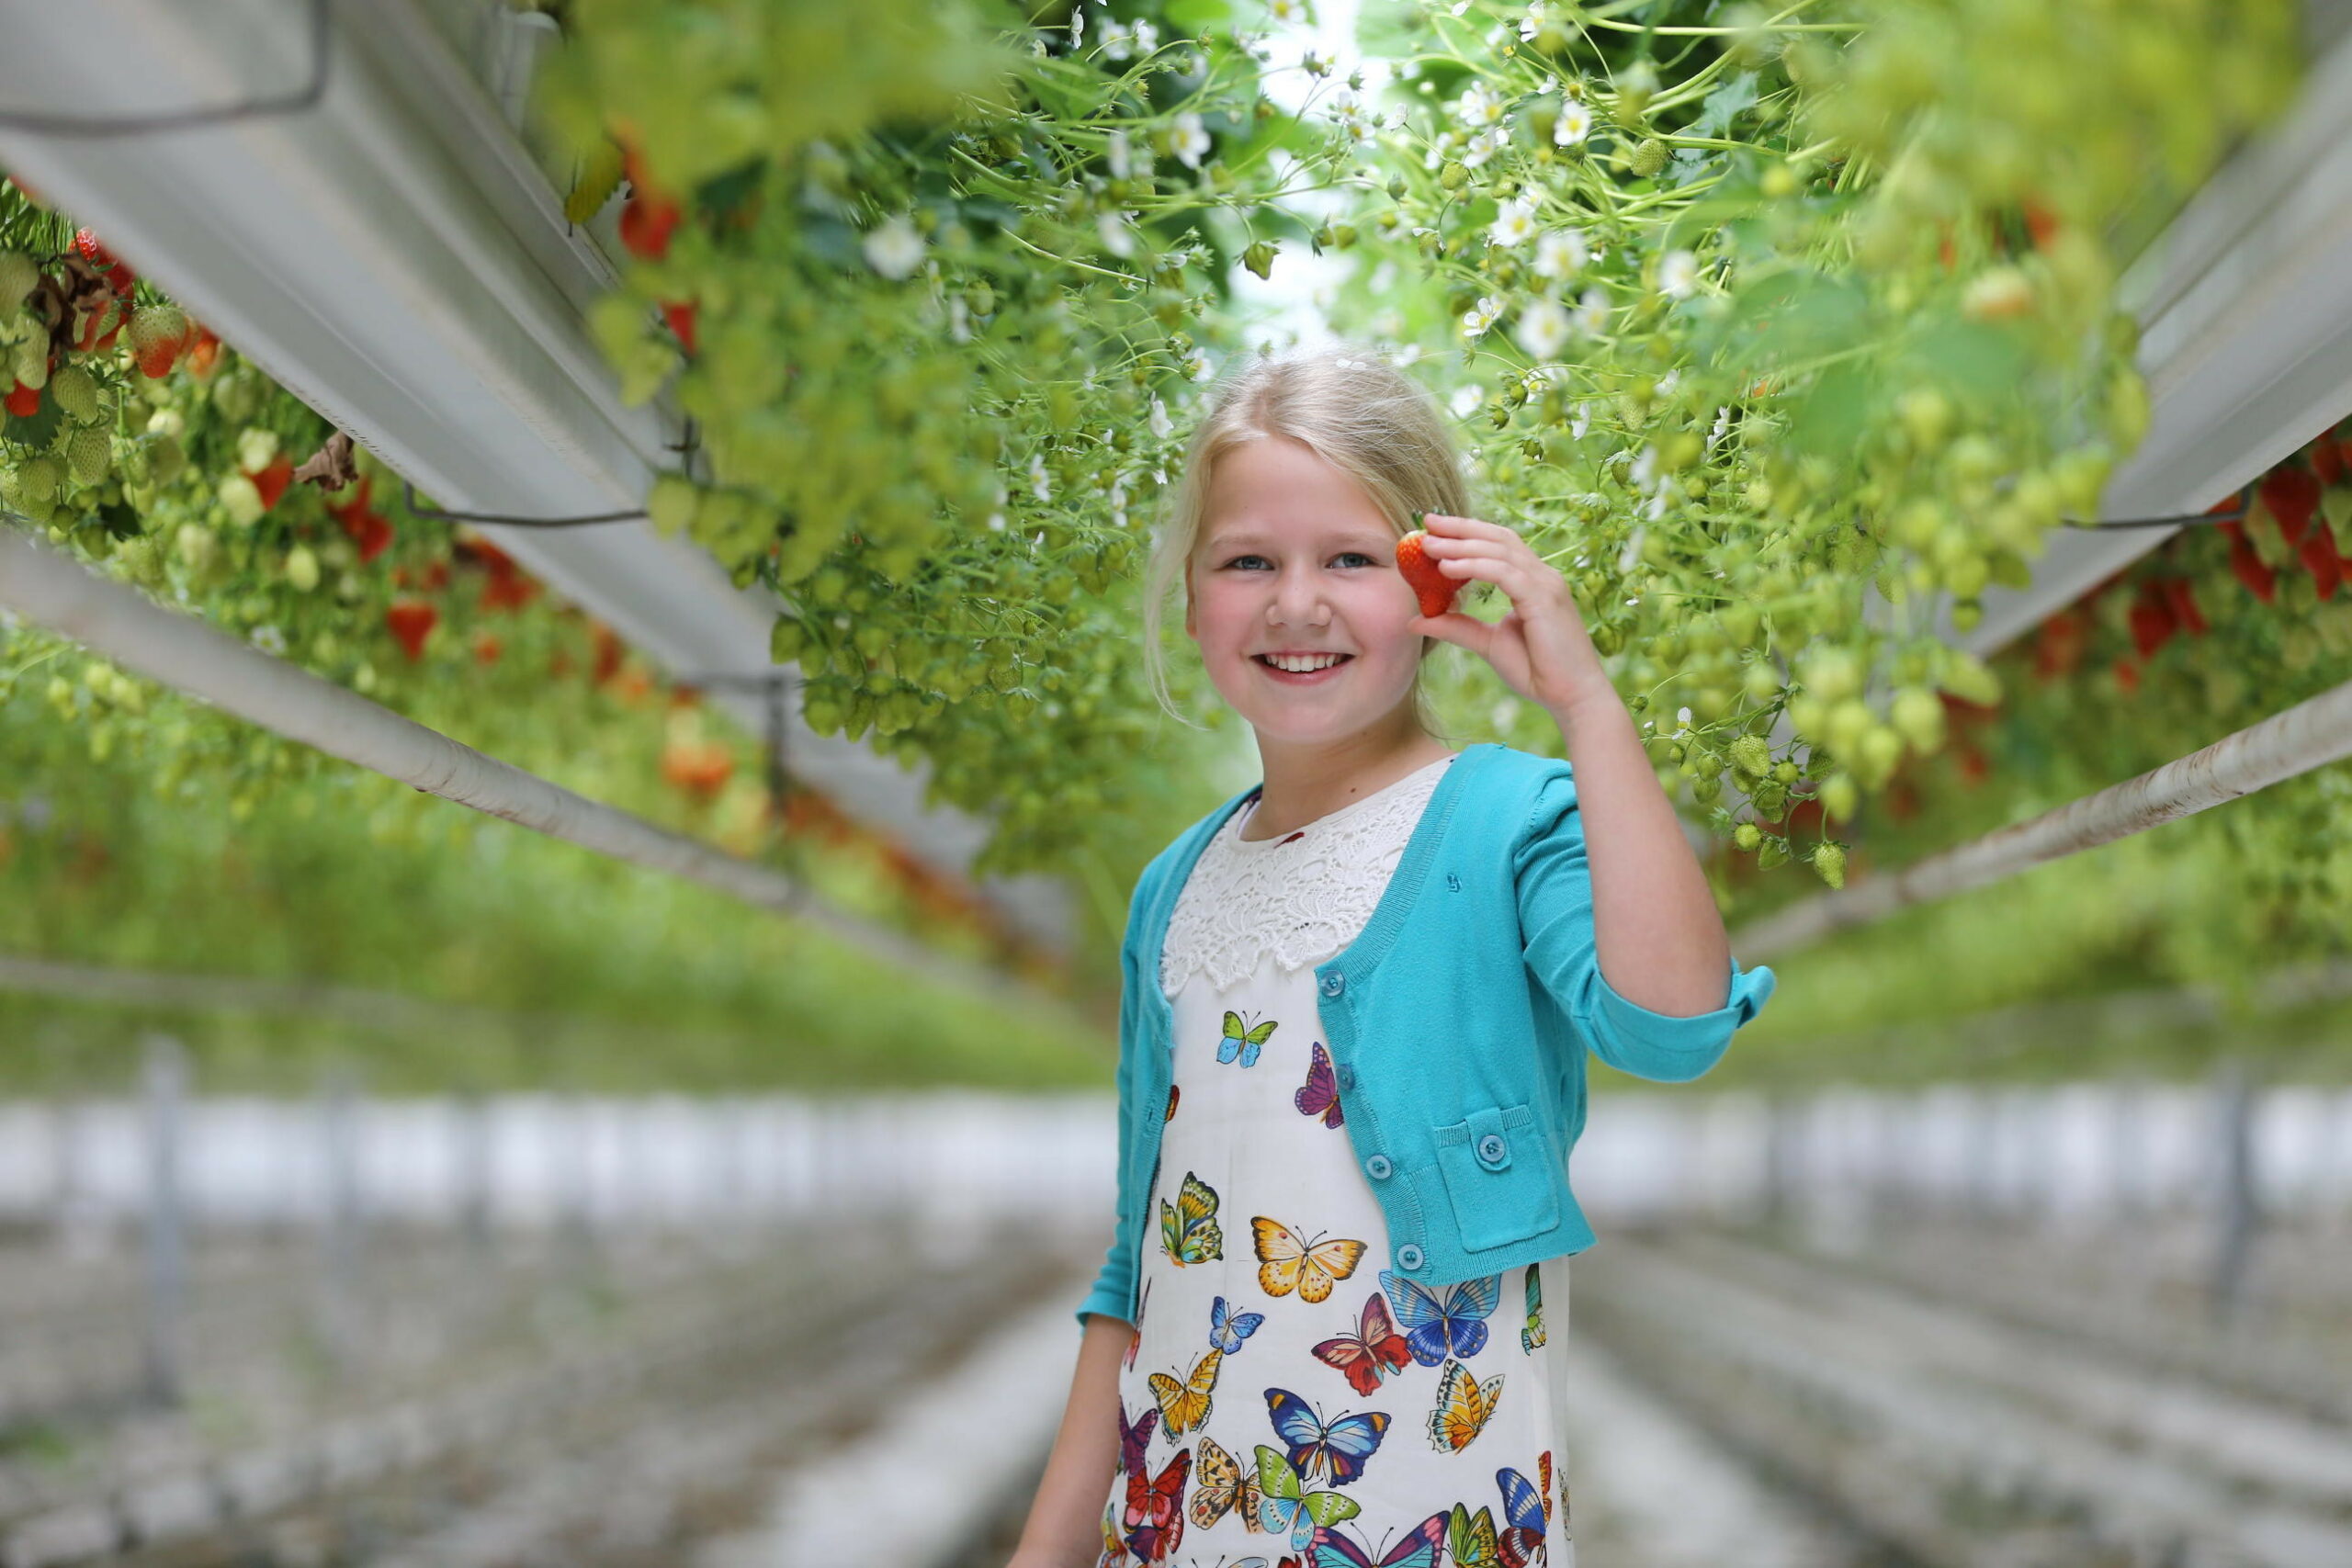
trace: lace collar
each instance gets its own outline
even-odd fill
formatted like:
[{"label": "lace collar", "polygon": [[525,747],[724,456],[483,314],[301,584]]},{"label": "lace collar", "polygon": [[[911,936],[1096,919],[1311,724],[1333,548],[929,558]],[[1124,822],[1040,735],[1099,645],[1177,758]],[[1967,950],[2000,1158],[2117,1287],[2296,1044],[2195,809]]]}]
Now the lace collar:
[{"label": "lace collar", "polygon": [[1172,913],[1160,959],[1160,986],[1172,998],[1194,973],[1205,974],[1216,989],[1226,990],[1254,971],[1269,953],[1287,974],[1343,949],[1370,919],[1427,804],[1453,758],[1450,755],[1283,836],[1261,840],[1244,840],[1238,831],[1254,814],[1256,799],[1229,815],[1194,864]]}]

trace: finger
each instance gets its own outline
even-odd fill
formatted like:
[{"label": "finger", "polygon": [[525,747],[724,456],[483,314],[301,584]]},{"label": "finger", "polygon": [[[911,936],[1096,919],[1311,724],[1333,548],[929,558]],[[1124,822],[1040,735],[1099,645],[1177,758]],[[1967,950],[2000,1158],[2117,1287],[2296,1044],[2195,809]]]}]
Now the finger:
[{"label": "finger", "polygon": [[1408,630],[1419,635],[1426,635],[1460,646],[1484,656],[1495,631],[1491,626],[1470,616],[1456,612],[1436,617],[1416,616],[1408,625]]},{"label": "finger", "polygon": [[1455,537],[1481,536],[1489,538],[1501,537],[1518,538],[1516,532],[1498,525],[1479,519],[1430,513],[1424,514],[1424,526],[1431,520],[1442,520],[1447,526],[1442,532],[1446,536]]}]

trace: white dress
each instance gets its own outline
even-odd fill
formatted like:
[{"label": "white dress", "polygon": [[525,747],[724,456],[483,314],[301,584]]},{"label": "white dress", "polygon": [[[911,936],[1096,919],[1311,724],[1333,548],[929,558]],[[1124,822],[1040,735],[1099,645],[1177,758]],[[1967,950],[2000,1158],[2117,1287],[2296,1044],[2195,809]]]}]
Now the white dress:
[{"label": "white dress", "polygon": [[1313,966],[1345,949],[1370,918],[1451,756],[1279,839],[1244,840],[1258,800],[1245,802],[1203,851],[1172,914],[1159,977],[1174,1008],[1173,1062],[1150,1241],[1140,1261],[1138,1324],[1121,1376],[1121,1455],[1102,1518],[1102,1568],[1146,1562],[1185,1568],[1354,1568],[1358,1565],[1573,1568],[1558,1354],[1566,1331],[1566,1257],[1431,1291],[1391,1272],[1384,1217],[1343,1128],[1347,1097],[1322,1038]]}]

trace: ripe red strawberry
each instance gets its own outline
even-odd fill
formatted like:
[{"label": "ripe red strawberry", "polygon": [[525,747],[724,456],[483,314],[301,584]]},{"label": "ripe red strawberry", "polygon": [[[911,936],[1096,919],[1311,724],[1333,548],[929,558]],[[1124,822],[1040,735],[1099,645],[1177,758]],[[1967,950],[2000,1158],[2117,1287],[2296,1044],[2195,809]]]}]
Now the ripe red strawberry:
[{"label": "ripe red strawberry", "polygon": [[2140,671],[2133,661],[2124,656],[2118,656],[2112,662],[2112,670],[2119,686],[2125,694],[2137,694],[2141,682]]},{"label": "ripe red strawberry", "polygon": [[119,298],[128,299],[137,280],[133,270],[100,243],[89,228],[77,229],[74,237],[75,249],[92,266],[105,273],[107,281]]},{"label": "ripe red strawberry", "polygon": [[2320,502],[2322,487],[2313,473],[2290,461],[2266,474],[2256,486],[2263,505],[2278,524],[2281,534],[2289,545],[2300,544]]},{"label": "ripe red strawberry", "polygon": [[265,512],[274,509],[292,480],[295,467],[288,457],[280,456],[266,468],[251,476],[261,496]]},{"label": "ripe red strawberry", "polygon": [[2131,633],[2141,659],[2147,659],[2168,639],[2178,627],[2172,607],[2156,583],[2152,581],[2143,583],[2138,599],[2131,605],[2128,615]]},{"label": "ripe red strawberry", "polygon": [[9,414],[19,418],[30,418],[39,412],[41,400],[41,389],[28,387],[17,381],[5,400],[5,405]]},{"label": "ripe red strawberry", "polygon": [[388,606],[385,615],[387,627],[401,644],[410,660],[414,661],[421,658],[424,642],[438,620],[437,609],[430,603],[418,599],[407,598],[396,600]]},{"label": "ripe red strawberry", "polygon": [[2324,526],[2312,529],[2298,548],[2304,565],[2312,572],[2319,599],[2331,600],[2344,580],[2346,564],[2337,550],[2330,529]]},{"label": "ripe red strawberry", "polygon": [[1433,618],[1446,615],[1463,582],[1444,576],[1436,562],[1428,558],[1424,546],[1427,531],[1416,529],[1399,538],[1395,554],[1400,572],[1418,595],[1421,615]]},{"label": "ripe red strawberry", "polygon": [[692,357],[696,352],[696,307],[694,301],[673,301],[662,305],[663,313],[687,355]]},{"label": "ripe red strawberry", "polygon": [[2174,576],[2161,580],[2160,585],[2179,624],[2194,636],[2205,636],[2211,629],[2195,599],[2192,581],[2187,577]]},{"label": "ripe red strawberry", "polygon": [[2265,604],[2275,603],[2275,573],[2269,566],[2263,562],[2243,533],[2233,523],[2221,525],[2232,530],[2231,568],[2234,575]]},{"label": "ripe red strawberry", "polygon": [[626,203],[619,222],[619,234],[623,243],[633,254],[648,259],[661,259],[666,254],[671,236],[683,214],[675,202],[651,199],[640,195],[633,197]]},{"label": "ripe red strawberry", "polygon": [[2324,486],[2332,486],[2343,480],[2346,471],[2343,449],[2333,428],[2311,445],[2307,451],[2314,474]]},{"label": "ripe red strawberry", "polygon": [[502,653],[502,645],[494,634],[484,630],[478,633],[473,645],[474,656],[478,663],[487,666],[496,662]]}]

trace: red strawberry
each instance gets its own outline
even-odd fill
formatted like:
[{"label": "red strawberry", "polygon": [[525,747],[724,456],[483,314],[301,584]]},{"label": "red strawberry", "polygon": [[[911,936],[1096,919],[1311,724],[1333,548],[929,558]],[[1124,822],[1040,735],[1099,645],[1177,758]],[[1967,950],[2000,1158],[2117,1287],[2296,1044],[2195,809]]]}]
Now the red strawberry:
[{"label": "red strawberry", "polygon": [[2256,487],[2263,504],[2278,523],[2282,536],[2290,546],[2300,543],[2320,502],[2322,488],[2319,479],[2307,469],[2290,462],[2265,475]]},{"label": "red strawberry", "polygon": [[2304,564],[2312,572],[2319,599],[2331,600],[2345,578],[2345,563],[2337,550],[2329,528],[2324,526],[2311,530],[2300,546],[2300,555]]},{"label": "red strawberry", "polygon": [[2193,636],[2205,636],[2211,628],[2195,600],[2192,582],[2186,577],[2175,576],[2161,580],[2161,588],[2172,608],[2176,620]]},{"label": "red strawberry", "polygon": [[41,400],[41,389],[27,387],[18,381],[4,401],[9,414],[20,418],[30,418],[39,412]]},{"label": "red strawberry", "polygon": [[199,326],[195,329],[192,342],[187,352],[187,367],[190,373],[201,378],[209,376],[216,365],[221,345],[220,340],[208,329]]},{"label": "red strawberry", "polygon": [[280,456],[266,468],[251,476],[261,496],[265,512],[274,509],[292,480],[295,467],[288,457]]},{"label": "red strawberry", "polygon": [[1398,539],[1395,554],[1400,572],[1418,595],[1421,615],[1432,618],[1446,615],[1463,582],[1444,576],[1437,563],[1428,557],[1425,550],[1426,530],[1416,529]]},{"label": "red strawberry", "polygon": [[2119,686],[2125,694],[2136,694],[2140,686],[2140,672],[2136,665],[2128,658],[2119,656],[2112,661],[2112,670]]},{"label": "red strawberry", "polygon": [[2140,658],[2147,659],[2166,641],[2178,627],[2172,607],[2156,583],[2149,581],[2143,585],[2139,597],[2131,606],[2128,615],[2131,632]]},{"label": "red strawberry", "polygon": [[696,354],[696,307],[694,301],[673,301],[662,305],[663,313],[689,357]]},{"label": "red strawberry", "polygon": [[359,558],[364,563],[372,561],[387,548],[394,536],[392,525],[381,513],[371,511],[359,511],[344,514],[342,521],[345,533],[357,545]]},{"label": "red strawberry", "polygon": [[131,294],[137,276],[130,268],[99,242],[89,228],[77,229],[74,237],[75,249],[91,265],[106,273],[106,280],[119,297],[127,299]]},{"label": "red strawberry", "polygon": [[2275,574],[2270,567],[2262,561],[2252,546],[2233,524],[2223,524],[2223,527],[2232,529],[2231,568],[2234,575],[2266,605],[2275,602]]},{"label": "red strawberry", "polygon": [[485,630],[479,633],[474,640],[473,650],[477,662],[486,666],[496,662],[502,653],[502,645],[494,634]]},{"label": "red strawberry", "polygon": [[402,647],[409,660],[414,661],[421,658],[424,641],[438,621],[437,610],[429,603],[419,599],[406,598],[396,600],[387,607],[385,617],[388,628]]},{"label": "red strawberry", "polygon": [[2309,457],[2314,474],[2324,486],[2336,484],[2345,478],[2346,468],[2342,447],[2332,430],[2311,444]]}]

